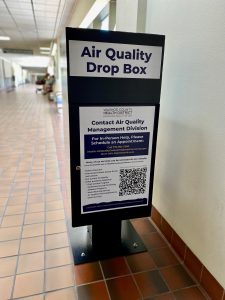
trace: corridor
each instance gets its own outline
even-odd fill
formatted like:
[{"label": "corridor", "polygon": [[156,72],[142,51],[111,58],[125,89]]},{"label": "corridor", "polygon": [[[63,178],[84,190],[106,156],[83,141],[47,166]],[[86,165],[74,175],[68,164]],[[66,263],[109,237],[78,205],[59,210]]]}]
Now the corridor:
[{"label": "corridor", "polygon": [[21,86],[15,91],[0,94],[0,232],[0,300],[12,299],[43,300],[132,300],[144,299],[173,300],[200,300],[209,299],[201,287],[196,282],[149,219],[132,220],[133,224],[146,245],[148,252],[91,263],[74,267],[67,231],[66,221],[70,216],[69,201],[65,181],[65,162],[63,140],[63,116],[57,113],[54,103],[50,103],[46,97],[36,93],[33,85]]}]

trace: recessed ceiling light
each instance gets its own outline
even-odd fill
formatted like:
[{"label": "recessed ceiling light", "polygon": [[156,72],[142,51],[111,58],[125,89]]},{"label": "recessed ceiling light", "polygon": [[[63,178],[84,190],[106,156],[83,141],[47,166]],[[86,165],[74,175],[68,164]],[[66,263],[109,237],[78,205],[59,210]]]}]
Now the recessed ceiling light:
[{"label": "recessed ceiling light", "polygon": [[46,55],[50,55],[50,54],[49,50],[48,52],[40,51],[40,54]]},{"label": "recessed ceiling light", "polygon": [[50,47],[40,47],[40,50],[49,51],[50,51]]},{"label": "recessed ceiling light", "polygon": [[57,49],[57,45],[58,44],[54,43],[52,48],[51,55],[54,56],[55,56]]},{"label": "recessed ceiling light", "polygon": [[6,36],[0,36],[0,40],[10,40],[10,37]]}]

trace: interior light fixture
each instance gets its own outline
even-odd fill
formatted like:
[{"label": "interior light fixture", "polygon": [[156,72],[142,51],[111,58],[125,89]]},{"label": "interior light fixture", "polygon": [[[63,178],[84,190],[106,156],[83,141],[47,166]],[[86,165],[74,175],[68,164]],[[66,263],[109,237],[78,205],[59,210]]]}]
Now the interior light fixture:
[{"label": "interior light fixture", "polygon": [[88,28],[88,27],[95,19],[107,4],[108,4],[110,0],[96,0],[95,2],[85,17],[81,23],[79,27],[82,28]]},{"label": "interior light fixture", "polygon": [[46,51],[50,51],[50,47],[40,47],[40,50]]},{"label": "interior light fixture", "polygon": [[50,51],[40,51],[41,54],[49,55],[50,53]]},{"label": "interior light fixture", "polygon": [[51,51],[51,55],[54,56],[56,55],[57,48],[57,44],[55,43],[53,43],[52,50]]},{"label": "interior light fixture", "polygon": [[11,38],[7,36],[0,36],[0,40],[10,40]]}]

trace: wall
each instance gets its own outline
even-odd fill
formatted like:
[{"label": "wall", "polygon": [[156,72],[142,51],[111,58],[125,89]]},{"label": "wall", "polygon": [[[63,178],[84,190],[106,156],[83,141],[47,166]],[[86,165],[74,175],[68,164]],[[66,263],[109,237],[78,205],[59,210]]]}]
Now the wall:
[{"label": "wall", "polygon": [[[26,71],[22,70],[21,66],[17,64],[7,60],[4,58],[0,57],[0,90],[10,90],[15,87],[17,87],[21,84],[24,84],[29,77],[29,73]],[[12,77],[13,75],[15,76],[15,80],[13,81]]]},{"label": "wall", "polygon": [[117,0],[116,5],[116,29],[117,31],[121,31],[136,32],[137,22],[137,16],[138,4],[138,0],[132,0],[132,6],[130,0]]},{"label": "wall", "polygon": [[74,9],[74,13],[73,11],[72,16],[70,20],[70,21],[67,26],[72,27],[79,27],[79,26],[88,12],[92,6],[94,4],[95,0],[84,0],[86,1],[81,0],[77,0]]},{"label": "wall", "polygon": [[0,57],[0,91],[4,89],[5,85],[4,82],[4,74],[3,65],[3,61]]},{"label": "wall", "polygon": [[196,1],[180,0],[150,0],[147,6],[146,33],[166,34],[166,41],[159,127],[153,204],[222,286],[225,287],[225,274],[224,270],[225,262],[225,127],[225,18],[225,2],[221,0],[200,0]]},{"label": "wall", "polygon": [[15,86],[18,87],[19,85],[24,83],[23,80],[23,74],[21,66],[15,63],[12,63],[13,70],[15,77]]}]

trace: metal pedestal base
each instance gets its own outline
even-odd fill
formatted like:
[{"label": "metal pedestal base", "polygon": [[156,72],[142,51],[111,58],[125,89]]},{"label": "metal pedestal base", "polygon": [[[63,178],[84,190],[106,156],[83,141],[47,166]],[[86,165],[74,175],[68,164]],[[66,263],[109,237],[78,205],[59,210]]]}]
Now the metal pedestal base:
[{"label": "metal pedestal base", "polygon": [[[121,231],[119,231],[119,238],[115,239],[115,235],[110,242],[110,231],[112,234],[112,229],[114,224],[110,224],[109,233],[108,235],[107,231],[107,227],[102,224],[104,234],[102,236],[102,232],[99,232],[96,239],[96,231],[98,231],[99,227],[95,228],[95,226],[85,226],[73,228],[74,227],[69,226],[69,232],[70,238],[74,259],[74,265],[90,262],[114,257],[119,256],[124,256],[135,253],[147,251],[145,246],[137,233],[130,222],[126,220],[121,222]],[[118,230],[118,223],[115,224]]]}]

